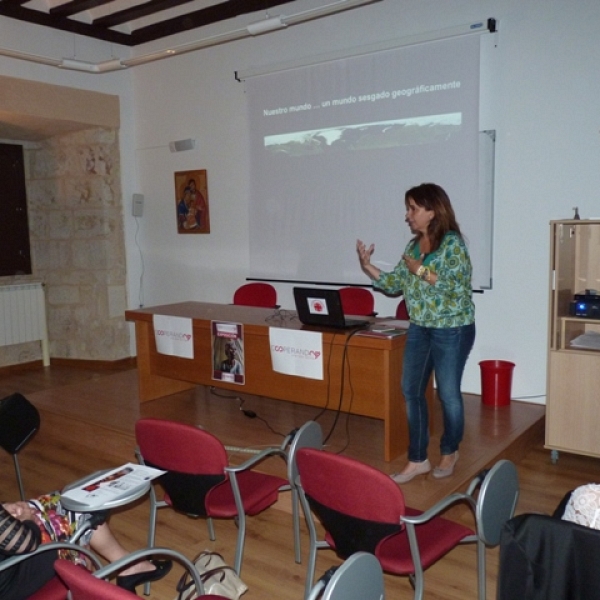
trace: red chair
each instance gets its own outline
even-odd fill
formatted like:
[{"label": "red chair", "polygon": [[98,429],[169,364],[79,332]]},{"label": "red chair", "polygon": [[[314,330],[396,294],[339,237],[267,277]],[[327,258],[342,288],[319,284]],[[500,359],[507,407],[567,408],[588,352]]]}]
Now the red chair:
[{"label": "red chair", "polygon": [[[55,561],[55,569],[61,582],[64,584],[63,590],[66,588],[71,594],[72,600],[132,600],[138,596],[111,583],[97,578],[89,571],[81,566],[75,564],[68,560],[63,559]],[[64,591],[62,598],[66,598],[66,591]]]},{"label": "red chair", "polygon": [[281,448],[268,448],[253,456],[239,466],[229,466],[226,449],[219,439],[210,433],[195,426],[172,421],[150,418],[138,420],[135,427],[139,461],[168,472],[155,480],[166,492],[162,501],[157,500],[155,486],[151,488],[150,500],[151,504],[148,547],[154,547],[157,509],[167,506],[193,517],[203,516],[207,519],[210,539],[215,540],[213,519],[237,519],[238,533],[234,565],[235,571],[240,574],[244,547],[247,515],[255,516],[276,502],[280,489],[289,489],[288,479],[251,470],[267,458],[275,456],[286,460],[286,453]]},{"label": "red chair", "polygon": [[341,300],[342,308],[344,315],[374,316],[377,314],[374,310],[374,298],[372,293],[368,290],[364,288],[354,287],[346,287],[339,290]]},{"label": "red chair", "polygon": [[258,282],[253,282],[241,286],[234,292],[233,305],[239,305],[270,308],[278,308],[277,299],[277,294],[275,288],[270,284]]},{"label": "red chair", "polygon": [[[10,556],[0,562],[0,571],[16,567],[19,563],[27,561],[43,553],[51,552],[56,554],[58,550],[65,549],[78,552],[86,555],[90,565],[98,569],[102,567],[100,559],[89,549],[70,542],[54,542],[40,545],[35,551],[29,553]],[[67,588],[59,577],[54,577],[34,593],[28,597],[28,600],[66,600],[67,596]]]},{"label": "red chair", "polygon": [[404,299],[402,299],[398,305],[396,310],[395,317],[396,319],[401,320],[408,320],[410,319],[406,305],[406,303]]},{"label": "red chair", "polygon": [[123,558],[97,570],[92,573],[84,567],[77,565],[68,560],[60,559],[55,562],[55,569],[59,580],[63,585],[63,592],[62,599],[65,599],[67,590],[69,591],[71,600],[126,600],[138,598],[136,594],[121,588],[107,581],[107,578],[131,564],[154,554],[160,554],[171,558],[183,565],[190,575],[199,595],[193,595],[190,599],[201,600],[228,600],[222,596],[217,595],[203,594],[204,590],[200,576],[193,563],[179,552],[164,548],[157,549],[145,549],[134,552]]},{"label": "red chair", "polygon": [[[317,549],[332,548],[339,557],[345,559],[359,551],[370,552],[378,558],[384,571],[392,574],[409,576],[415,588],[414,600],[422,600],[424,591],[424,571],[460,543],[477,543],[477,554],[479,593],[480,600],[485,599],[485,546],[498,544],[502,525],[513,515],[518,495],[518,481],[514,465],[508,461],[501,461],[488,472],[474,479],[466,493],[452,494],[424,512],[406,507],[403,494],[399,486],[385,473],[351,458],[311,448],[303,448],[298,451],[296,460],[300,481],[299,492],[309,531],[310,547],[305,589],[305,599],[313,585]],[[466,503],[473,511],[477,526],[476,530],[446,519],[440,515],[456,503]],[[318,539],[315,518],[319,521],[325,532],[324,538]],[[474,495],[476,488],[480,490],[476,501]]]}]

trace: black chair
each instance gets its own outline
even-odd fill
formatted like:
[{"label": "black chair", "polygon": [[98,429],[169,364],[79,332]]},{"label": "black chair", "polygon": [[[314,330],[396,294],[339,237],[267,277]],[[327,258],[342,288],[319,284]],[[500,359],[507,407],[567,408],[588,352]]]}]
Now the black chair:
[{"label": "black chair", "polygon": [[589,600],[599,597],[600,583],[600,571],[597,567],[597,558],[600,551],[600,531],[544,514],[524,513],[507,521],[502,530],[500,547],[497,592],[497,600],[547,600]]},{"label": "black chair", "polygon": [[17,455],[40,427],[40,415],[35,406],[18,392],[0,400],[0,447],[13,456],[17,481],[19,486],[21,499],[25,501],[25,496],[19,464]]}]

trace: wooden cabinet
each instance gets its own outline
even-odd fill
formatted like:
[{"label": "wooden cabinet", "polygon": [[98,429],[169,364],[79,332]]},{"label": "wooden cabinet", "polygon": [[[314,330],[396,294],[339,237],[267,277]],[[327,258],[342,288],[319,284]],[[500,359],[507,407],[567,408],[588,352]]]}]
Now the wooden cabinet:
[{"label": "wooden cabinet", "polygon": [[557,459],[559,451],[600,457],[600,436],[597,431],[600,421],[600,315],[586,316],[577,316],[571,306],[576,294],[584,294],[590,289],[600,296],[600,220],[551,221],[550,307],[545,446],[552,450],[553,462]]}]

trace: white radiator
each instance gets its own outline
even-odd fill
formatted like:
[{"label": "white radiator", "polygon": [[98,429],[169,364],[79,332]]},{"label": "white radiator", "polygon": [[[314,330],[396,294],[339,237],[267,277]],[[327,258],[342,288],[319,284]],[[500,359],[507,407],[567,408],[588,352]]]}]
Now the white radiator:
[{"label": "white radiator", "polygon": [[44,290],[41,282],[28,282],[16,284],[0,285],[0,346],[4,346],[34,341],[41,341],[44,367],[50,365]]}]

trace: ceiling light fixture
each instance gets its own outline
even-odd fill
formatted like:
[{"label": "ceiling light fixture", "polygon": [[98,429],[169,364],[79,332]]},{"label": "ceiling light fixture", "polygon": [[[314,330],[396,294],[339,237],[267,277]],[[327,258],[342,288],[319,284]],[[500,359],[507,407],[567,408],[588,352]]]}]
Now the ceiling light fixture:
[{"label": "ceiling light fixture", "polygon": [[249,24],[246,29],[250,35],[254,36],[273,31],[279,29],[287,27],[287,24],[281,20],[286,17],[279,16],[279,17],[266,18],[266,19]]}]

